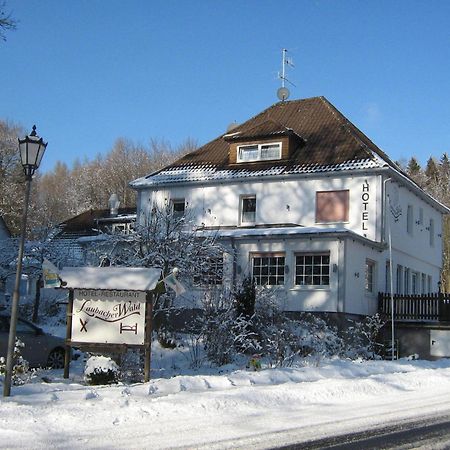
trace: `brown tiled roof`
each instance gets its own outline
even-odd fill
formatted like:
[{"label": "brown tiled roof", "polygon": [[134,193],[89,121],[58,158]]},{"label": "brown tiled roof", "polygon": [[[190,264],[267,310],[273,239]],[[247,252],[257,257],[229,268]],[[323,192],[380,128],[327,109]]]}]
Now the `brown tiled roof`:
[{"label": "brown tiled roof", "polygon": [[96,209],[98,210],[90,209],[80,214],[61,223],[60,226],[64,234],[90,235],[97,234],[97,230],[100,222],[113,218],[119,221],[125,216],[136,214],[136,207],[125,207],[123,208],[119,208],[117,216],[110,216],[110,209]]},{"label": "brown tiled roof", "polygon": [[236,131],[236,129],[229,133],[222,136],[225,141],[231,141],[250,140],[258,138],[265,137],[295,134],[293,130],[284,126],[281,124],[272,120],[268,120],[248,130]]},{"label": "brown tiled roof", "polygon": [[[296,134],[302,137],[305,142],[293,156],[290,165],[316,164],[321,165],[325,164],[330,165],[341,164],[348,161],[364,160],[373,158],[372,151],[390,162],[387,156],[368,138],[349,121],[327,100],[323,97],[314,97],[309,99],[281,102],[274,105],[232,130],[228,135],[251,136],[257,130],[260,136],[264,127],[269,135],[275,132],[274,124],[278,124],[278,131],[290,129]],[[208,143],[192,153],[186,155],[166,168],[190,165],[211,165],[226,169],[228,165],[228,155],[229,143],[224,135]],[[267,165],[267,161],[263,163],[255,163],[239,164],[240,169],[259,170],[262,165]],[[287,161],[270,161],[269,166],[285,165]]]},{"label": "brown tiled roof", "polygon": [[[324,97],[314,97],[309,99],[281,102],[277,103],[228,132],[185,156],[159,171],[136,180],[131,183],[134,188],[139,189],[151,186],[176,183],[216,181],[228,179],[297,174],[345,171],[357,169],[370,169],[390,166],[400,173],[401,171],[394,162],[354,125],[347,119]],[[295,146],[289,150],[289,159],[239,163],[230,163],[229,152],[231,143],[248,140],[290,134],[298,137],[290,142]]]}]

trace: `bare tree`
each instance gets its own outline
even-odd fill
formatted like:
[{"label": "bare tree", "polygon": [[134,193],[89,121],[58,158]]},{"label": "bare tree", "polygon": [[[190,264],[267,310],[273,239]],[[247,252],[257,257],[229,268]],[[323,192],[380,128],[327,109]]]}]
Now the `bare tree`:
[{"label": "bare tree", "polygon": [[3,3],[0,3],[0,40],[6,41],[6,32],[11,30],[15,30],[17,26],[17,21],[11,17],[11,14],[5,12],[6,8],[4,1]]},{"label": "bare tree", "polygon": [[20,224],[20,220],[23,202],[24,184],[24,177],[19,154],[17,140],[18,136],[22,131],[21,127],[0,120],[0,214],[4,219],[13,234],[18,232]]},{"label": "bare tree", "polygon": [[182,155],[196,148],[197,144],[193,139],[188,139],[174,149],[168,141],[152,139],[147,147],[123,138],[118,138],[113,147],[106,155],[98,155],[92,160],[77,161],[71,170],[62,162],[57,162],[53,170],[36,176],[35,185],[31,208],[33,212],[32,216],[34,220],[30,227],[55,225],[71,217],[89,209],[107,209],[109,196],[113,193],[118,195],[122,206],[132,207],[136,205],[136,199],[135,192],[129,186],[129,182],[160,169],[169,164]]},{"label": "bare tree", "polygon": [[[129,235],[119,235],[115,237],[115,246],[110,246],[111,250],[109,259],[113,265],[122,265],[140,267],[152,267],[161,269],[163,278],[169,275],[175,267],[179,270],[179,278],[187,288],[191,289],[198,284],[210,286],[222,282],[223,255],[226,250],[218,241],[216,234],[198,235],[193,224],[189,219],[189,212],[181,217],[174,213],[170,204],[154,207],[150,216],[146,218],[144,223],[136,226],[136,233]],[[174,311],[175,294],[171,291],[155,295],[154,310],[155,324],[160,340],[164,341],[170,333],[167,328],[169,315]]]}]

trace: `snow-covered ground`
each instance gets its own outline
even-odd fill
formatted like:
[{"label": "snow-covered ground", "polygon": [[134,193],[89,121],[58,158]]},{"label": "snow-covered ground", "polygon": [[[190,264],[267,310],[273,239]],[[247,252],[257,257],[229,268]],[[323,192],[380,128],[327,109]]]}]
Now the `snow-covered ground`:
[{"label": "snow-covered ground", "polygon": [[61,371],[42,372],[28,384],[13,388],[11,397],[0,400],[0,448],[97,448],[157,449],[162,448],[266,448],[289,443],[311,440],[333,435],[359,431],[367,428],[422,416],[450,413],[450,360],[446,359],[434,362],[401,360],[396,362],[384,361],[353,362],[340,360],[303,363],[296,368],[266,369],[256,372],[238,366],[219,369],[201,369],[197,373],[183,368],[184,357],[178,350],[166,351],[156,348],[153,357],[153,378],[149,383],[93,387],[84,385],[82,378],[83,360],[72,362],[70,380],[63,380]]}]

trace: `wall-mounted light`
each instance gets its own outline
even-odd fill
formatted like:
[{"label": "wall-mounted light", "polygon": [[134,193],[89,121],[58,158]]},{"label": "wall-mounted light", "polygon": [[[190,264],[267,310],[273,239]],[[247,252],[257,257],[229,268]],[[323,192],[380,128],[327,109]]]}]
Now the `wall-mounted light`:
[{"label": "wall-mounted light", "polygon": [[285,265],[284,268],[284,272],[285,274],[289,274],[289,270],[290,270],[288,265]]},{"label": "wall-mounted light", "polygon": [[332,269],[335,274],[338,270],[338,268],[337,264],[333,264]]},{"label": "wall-mounted light", "polygon": [[354,274],[355,278],[359,278],[360,275],[359,272],[355,272]]}]

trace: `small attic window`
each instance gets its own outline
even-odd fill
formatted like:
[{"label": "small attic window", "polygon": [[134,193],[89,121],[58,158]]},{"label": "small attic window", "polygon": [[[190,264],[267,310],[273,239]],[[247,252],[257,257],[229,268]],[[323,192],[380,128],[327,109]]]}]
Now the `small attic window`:
[{"label": "small attic window", "polygon": [[247,145],[242,145],[237,147],[237,162],[249,162],[271,160],[276,160],[281,159],[282,151],[282,145],[281,141],[276,143],[255,144]]}]

